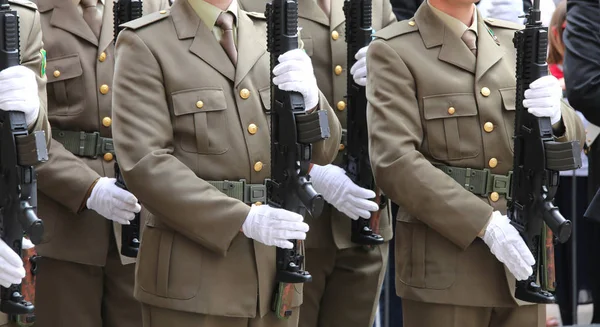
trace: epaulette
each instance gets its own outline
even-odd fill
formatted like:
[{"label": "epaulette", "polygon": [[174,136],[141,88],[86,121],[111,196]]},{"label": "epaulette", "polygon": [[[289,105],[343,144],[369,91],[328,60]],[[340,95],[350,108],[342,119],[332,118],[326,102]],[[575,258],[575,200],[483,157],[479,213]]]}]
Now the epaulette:
[{"label": "epaulette", "polygon": [[508,21],[489,18],[483,19],[486,24],[491,26],[509,29],[516,30],[520,30],[524,28],[524,25]]},{"label": "epaulette", "polygon": [[169,16],[171,12],[168,10],[160,10],[162,11],[152,13],[141,17],[137,19],[126,23],[120,26],[135,30],[161,20]]},{"label": "epaulette", "polygon": [[262,19],[262,20],[266,20],[264,13],[254,12],[246,12],[247,15],[253,18]]},{"label": "epaulette", "polygon": [[35,3],[32,2],[27,0],[9,0],[9,3],[14,4],[20,5],[22,6],[33,10],[37,12],[38,8]]},{"label": "epaulette", "polygon": [[378,31],[374,35],[375,37],[387,40],[395,37],[409,33],[418,31],[418,27],[413,19],[409,19],[394,23]]}]

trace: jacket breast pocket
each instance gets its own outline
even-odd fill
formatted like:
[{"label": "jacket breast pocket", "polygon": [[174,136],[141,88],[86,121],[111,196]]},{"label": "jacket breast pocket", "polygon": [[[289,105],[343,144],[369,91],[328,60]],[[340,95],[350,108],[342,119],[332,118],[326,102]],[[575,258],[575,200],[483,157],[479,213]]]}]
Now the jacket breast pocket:
[{"label": "jacket breast pocket", "polygon": [[227,104],[224,92],[221,88],[203,88],[180,91],[172,94],[173,109],[175,118],[176,139],[178,139],[181,149],[187,152],[212,155],[225,153],[229,148],[228,131]]},{"label": "jacket breast pocket", "polygon": [[498,89],[501,95],[503,106],[503,113],[502,113],[504,121],[505,130],[507,134],[507,138],[509,141],[509,147],[514,154],[514,143],[513,139],[516,109],[516,87],[512,87],[508,88]]},{"label": "jacket breast pocket", "polygon": [[429,96],[423,98],[423,106],[426,134],[429,151],[432,157],[439,160],[456,160],[476,157],[479,154],[482,140],[479,126],[477,106],[474,95],[470,93],[463,93],[461,94],[448,94]]},{"label": "jacket breast pocket", "polygon": [[47,59],[47,70],[48,74],[47,79],[48,107],[50,116],[69,116],[81,113],[85,107],[85,88],[83,78],[83,70],[78,53],[58,58]]}]

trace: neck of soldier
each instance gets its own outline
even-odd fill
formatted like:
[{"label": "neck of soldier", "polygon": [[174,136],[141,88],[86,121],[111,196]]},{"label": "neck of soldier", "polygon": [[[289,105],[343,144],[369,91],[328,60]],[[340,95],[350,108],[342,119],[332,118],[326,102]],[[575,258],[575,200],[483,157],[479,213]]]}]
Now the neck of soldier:
[{"label": "neck of soldier", "polygon": [[236,0],[204,0],[208,3],[224,11],[226,11],[232,2],[233,1],[238,1]]},{"label": "neck of soldier", "polygon": [[459,20],[467,26],[471,26],[473,19],[473,11],[475,10],[475,6],[472,2],[463,0],[429,0],[430,5]]}]

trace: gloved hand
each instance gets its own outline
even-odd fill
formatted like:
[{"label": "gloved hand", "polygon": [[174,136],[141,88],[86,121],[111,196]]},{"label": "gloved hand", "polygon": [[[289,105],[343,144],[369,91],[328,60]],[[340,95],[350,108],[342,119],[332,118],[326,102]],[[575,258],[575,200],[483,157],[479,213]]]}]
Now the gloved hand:
[{"label": "gloved hand", "polygon": [[503,215],[499,211],[494,211],[482,237],[483,240],[488,246],[497,259],[505,265],[517,280],[526,280],[533,272],[532,266],[535,264],[535,260],[531,252],[518,232],[511,224],[507,216]]},{"label": "gloved hand", "polygon": [[523,8],[523,4],[522,0],[481,0],[478,6],[480,12],[484,18],[491,18],[504,20],[514,22],[519,24],[523,24],[524,19],[518,17],[524,15]]},{"label": "gloved hand", "polygon": [[523,106],[527,108],[529,113],[538,117],[550,117],[553,125],[560,121],[562,116],[561,109],[562,90],[559,81],[553,76],[549,75],[539,78],[530,84],[530,88],[525,91],[524,94]]},{"label": "gloved hand", "polygon": [[23,261],[21,257],[7,245],[4,241],[0,240],[0,285],[6,288],[13,284],[19,284],[25,276],[26,274],[25,270],[23,266]]},{"label": "gloved hand", "polygon": [[20,111],[25,113],[26,124],[31,125],[36,121],[39,113],[40,102],[38,92],[38,86],[34,72],[23,66],[13,66],[0,72],[0,109],[7,111]]},{"label": "gloved hand", "polygon": [[361,86],[366,86],[367,82],[367,72],[366,57],[368,46],[365,46],[356,53],[355,58],[357,61],[351,68],[350,72],[353,76],[354,82]]},{"label": "gloved hand", "polygon": [[97,182],[92,191],[86,203],[88,208],[94,210],[101,215],[108,219],[124,225],[130,225],[129,221],[134,219],[136,213],[140,212],[141,208],[136,197],[131,193],[118,187],[115,183],[117,179],[113,178],[101,177]]},{"label": "gloved hand", "polygon": [[355,220],[361,217],[366,219],[370,219],[370,211],[377,211],[380,207],[374,202],[367,199],[375,198],[376,194],[371,190],[362,188],[356,185],[347,177],[345,171],[341,168],[330,164],[325,166],[313,165],[310,171],[311,181],[315,189],[318,193],[322,194],[323,198],[341,212],[345,214],[350,218]]},{"label": "gloved hand", "polygon": [[26,250],[29,249],[34,248],[35,246],[29,239],[25,238],[23,238],[22,241],[22,249]]},{"label": "gloved hand", "polygon": [[276,246],[281,248],[292,249],[293,245],[289,240],[304,240],[309,229],[308,224],[304,223],[301,215],[282,209],[273,208],[267,205],[253,205],[247,217],[242,226],[242,231],[247,237],[269,246]]},{"label": "gloved hand", "polygon": [[303,95],[306,111],[310,110],[317,106],[319,99],[319,92],[310,57],[301,49],[293,49],[279,56],[279,64],[273,70],[274,77],[272,82],[278,86],[280,90],[287,91],[293,91],[301,93]]}]

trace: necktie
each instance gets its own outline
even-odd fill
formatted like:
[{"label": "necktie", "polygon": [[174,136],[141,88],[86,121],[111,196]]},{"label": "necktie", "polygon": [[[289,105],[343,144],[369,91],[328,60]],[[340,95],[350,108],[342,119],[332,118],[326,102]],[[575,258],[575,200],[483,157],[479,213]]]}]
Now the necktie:
[{"label": "necktie", "polygon": [[328,17],[330,16],[330,14],[331,0],[317,0],[317,2],[319,6]]},{"label": "necktie", "polygon": [[228,12],[221,12],[215,24],[223,30],[223,34],[221,38],[220,43],[229,57],[234,66],[237,65],[237,50],[235,46],[234,38],[233,33],[233,25],[234,17],[232,13]]},{"label": "necktie", "polygon": [[477,47],[476,45],[477,37],[476,33],[472,30],[471,29],[467,29],[464,33],[461,38],[463,41],[475,56],[477,57]]},{"label": "necktie", "polygon": [[80,4],[83,10],[83,17],[95,35],[99,38],[102,23],[102,19],[101,14],[97,9],[97,4],[98,0],[80,0]]}]

